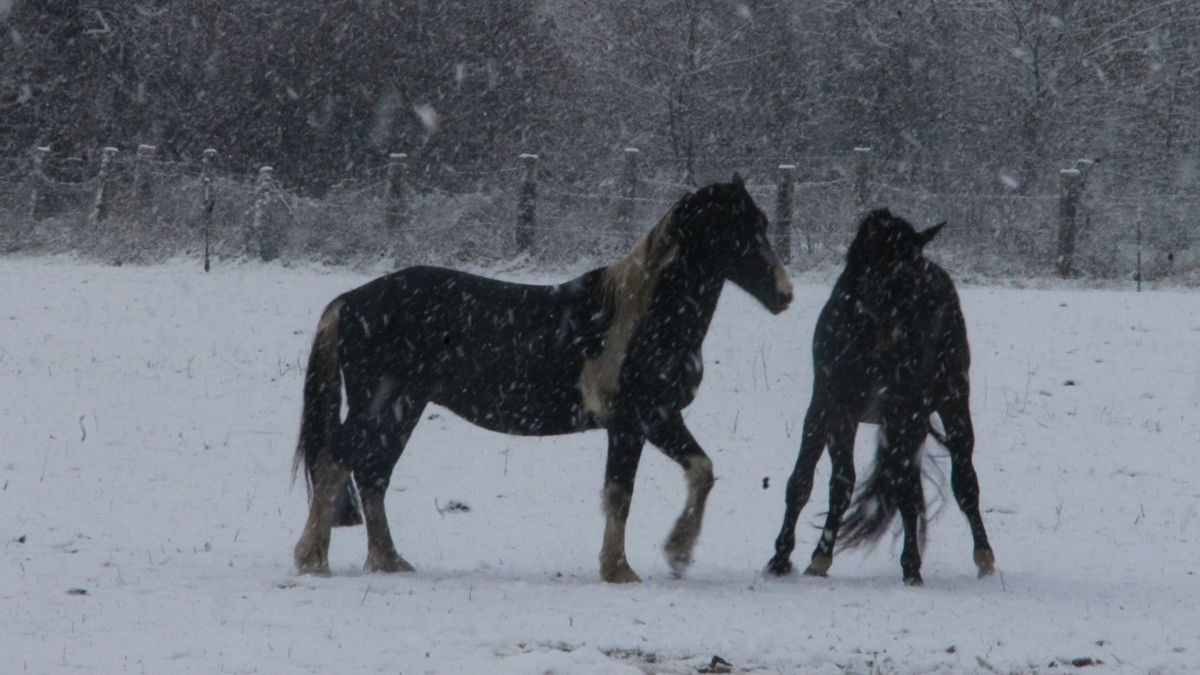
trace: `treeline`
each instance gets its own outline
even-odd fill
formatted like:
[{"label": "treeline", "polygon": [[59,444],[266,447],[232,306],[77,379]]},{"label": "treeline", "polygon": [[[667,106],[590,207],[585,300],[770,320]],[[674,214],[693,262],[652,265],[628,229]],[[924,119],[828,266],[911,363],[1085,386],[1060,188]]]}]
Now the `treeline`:
[{"label": "treeline", "polygon": [[562,163],[584,165],[630,144],[661,160],[682,180],[704,180],[705,158],[780,157],[842,153],[856,145],[871,145],[877,158],[934,168],[939,180],[999,191],[1036,192],[1056,186],[1057,170],[1082,157],[1096,159],[1114,185],[1169,191],[1195,188],[1200,137],[1200,5],[1191,0],[918,0],[904,3],[880,0],[645,0],[526,0],[240,0],[18,0],[0,4],[0,154],[20,157],[37,145],[86,156],[111,143],[129,151],[139,143],[154,143],[163,158],[195,158],[204,147],[219,147],[224,165],[247,168],[269,160],[288,183],[319,192],[358,167],[379,164],[390,151],[406,151],[422,165],[481,166],[528,150]]}]

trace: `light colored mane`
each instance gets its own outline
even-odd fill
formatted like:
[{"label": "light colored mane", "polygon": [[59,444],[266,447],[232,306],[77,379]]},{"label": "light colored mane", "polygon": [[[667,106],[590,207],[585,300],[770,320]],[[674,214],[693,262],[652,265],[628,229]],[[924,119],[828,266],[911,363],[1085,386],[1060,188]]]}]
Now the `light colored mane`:
[{"label": "light colored mane", "polygon": [[663,270],[676,256],[679,248],[671,227],[678,207],[676,203],[639,243],[627,257],[611,265],[603,271],[602,288],[605,303],[611,314],[611,318],[602,353],[596,357],[585,362],[580,381],[585,409],[597,414],[603,422],[607,422],[613,400],[618,390],[620,369],[631,338],[640,320],[648,311]]}]

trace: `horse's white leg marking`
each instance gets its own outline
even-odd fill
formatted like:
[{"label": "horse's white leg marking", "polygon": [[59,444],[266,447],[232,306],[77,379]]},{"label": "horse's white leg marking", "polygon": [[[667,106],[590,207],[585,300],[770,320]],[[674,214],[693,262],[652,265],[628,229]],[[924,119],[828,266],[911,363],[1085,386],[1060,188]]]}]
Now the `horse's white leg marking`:
[{"label": "horse's white leg marking", "polygon": [[692,563],[692,552],[701,528],[707,497],[714,483],[713,466],[709,457],[698,455],[689,458],[685,469],[688,486],[688,498],[685,506],[665,544],[664,551],[667,562],[676,576],[682,576],[687,567]]},{"label": "horse's white leg marking", "polygon": [[[828,571],[832,564],[832,558],[826,555],[814,554],[807,569],[805,570],[805,574],[811,576],[819,576],[823,577],[828,575]],[[827,537],[827,534],[823,534],[822,537]]]},{"label": "horse's white leg marking", "polygon": [[368,556],[364,568],[368,572],[411,572],[415,569],[397,553],[391,536],[384,506],[384,491],[377,489],[371,489],[362,491],[362,503],[368,539]]},{"label": "horse's white leg marking", "polygon": [[333,503],[338,493],[349,479],[349,473],[336,464],[327,453],[321,453],[313,473],[313,491],[308,518],[302,534],[294,550],[294,559],[297,570],[302,574],[329,574],[328,558],[333,514]]},{"label": "horse's white leg marking", "polygon": [[600,559],[601,580],[612,583],[620,583],[641,582],[640,577],[630,568],[625,555],[625,527],[631,503],[631,492],[614,485],[607,485],[603,493],[603,504],[606,517],[606,523]]}]

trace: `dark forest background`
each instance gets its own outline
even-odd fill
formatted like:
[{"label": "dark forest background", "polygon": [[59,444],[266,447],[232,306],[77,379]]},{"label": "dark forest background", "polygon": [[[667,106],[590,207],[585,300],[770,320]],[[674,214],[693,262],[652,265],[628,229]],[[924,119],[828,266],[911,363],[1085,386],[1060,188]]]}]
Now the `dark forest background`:
[{"label": "dark forest background", "polygon": [[[866,207],[890,206],[921,224],[951,221],[938,249],[958,270],[1027,277],[1047,273],[1200,280],[1200,4],[1194,0],[649,0],[625,3],[600,0],[239,0],[0,0],[0,222],[0,249],[77,251],[112,260],[151,260],[196,252],[202,228],[216,255],[363,260],[500,263],[531,254],[555,260],[608,259],[689,187],[743,172],[754,195],[796,244],[798,266],[836,260],[858,214]],[[200,177],[203,149],[217,149],[211,194]],[[105,178],[100,156],[107,145],[119,150]],[[402,168],[388,167],[390,153],[406,153]],[[157,148],[145,162],[137,158],[140,143]],[[274,166],[273,181],[258,180],[262,165]],[[537,154],[536,168],[522,163],[521,153]],[[624,148],[640,148],[632,166]]]},{"label": "dark forest background", "polygon": [[426,160],[470,164],[527,152],[584,162],[631,144],[669,159],[682,179],[694,178],[696,157],[822,154],[868,144],[879,158],[918,160],[991,177],[999,187],[1029,192],[1053,186],[1057,169],[1080,157],[1098,158],[1110,176],[1164,188],[1193,183],[1200,136],[1200,5],[1193,1],[1087,0],[920,0],[909,2],[858,0],[651,0],[635,2],[481,0],[161,1],[9,0],[0,4],[0,154],[13,157],[45,144],[58,153],[92,154],[106,144],[130,150],[140,143],[155,144],[162,158],[193,158],[205,147],[217,147],[231,167],[274,161],[281,179],[319,191],[356,166],[375,163],[397,149]]}]

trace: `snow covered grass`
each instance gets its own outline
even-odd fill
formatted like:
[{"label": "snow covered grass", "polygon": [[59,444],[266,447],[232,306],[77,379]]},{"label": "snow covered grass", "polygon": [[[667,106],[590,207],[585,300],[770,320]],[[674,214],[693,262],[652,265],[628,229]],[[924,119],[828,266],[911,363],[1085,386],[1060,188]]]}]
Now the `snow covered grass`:
[{"label": "snow covered grass", "polygon": [[[1191,292],[968,287],[961,290],[973,347],[973,399],[983,506],[1001,574],[976,581],[967,525],[949,498],[929,530],[922,589],[901,585],[897,541],[838,555],[829,579],[761,577],[783,510],[783,488],[798,446],[798,431],[810,393],[809,341],[827,284],[801,283],[792,310],[773,318],[737,289],[726,290],[706,344],[706,379],[687,421],[715,462],[718,478],[690,577],[671,580],[660,546],[685,499],[679,468],[648,447],[639,473],[629,528],[629,561],[647,582],[618,588],[598,582],[603,433],[529,440],[484,432],[430,406],[394,476],[387,502],[399,549],[419,572],[400,576],[364,575],[365,538],[361,527],[334,532],[331,578],[296,577],[290,555],[306,511],[304,488],[288,483],[305,358],[320,307],[367,277],[346,271],[251,265],[220,267],[205,276],[194,262],[117,269],[63,258],[0,258],[0,672],[180,673],[385,672],[535,673],[693,672],[719,654],[741,672],[1064,672],[1083,666],[1082,672],[1193,672],[1200,667],[1200,477],[1200,295]],[[796,562],[806,562],[826,500],[824,459],[812,501],[801,516]],[[856,451],[862,476],[872,449],[873,429],[863,426]],[[444,510],[451,499],[467,504],[469,512]]]}]

